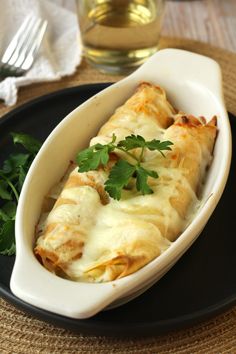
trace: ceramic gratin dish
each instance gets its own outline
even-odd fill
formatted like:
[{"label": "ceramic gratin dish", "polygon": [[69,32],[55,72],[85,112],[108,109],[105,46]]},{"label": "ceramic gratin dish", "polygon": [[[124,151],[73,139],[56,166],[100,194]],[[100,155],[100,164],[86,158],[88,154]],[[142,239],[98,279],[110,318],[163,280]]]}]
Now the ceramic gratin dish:
[{"label": "ceramic gratin dish", "polygon": [[[175,49],[165,49],[156,53],[143,65],[131,75],[100,92],[74,110],[54,129],[41,148],[28,173],[21,193],[16,216],[16,259],[10,283],[11,290],[19,298],[32,305],[51,312],[73,318],[89,318],[103,309],[120,305],[139,295],[162,277],[176,262],[190,246],[201,232],[214,210],[223,192],[228,176],[231,158],[231,134],[229,122],[223,98],[221,72],[218,64],[210,58],[189,52]],[[122,105],[133,93],[137,86],[143,81],[150,82],[164,88],[171,104],[187,113],[199,116],[205,116],[208,122],[212,116],[217,115],[218,132],[212,164],[208,172],[202,195],[202,205],[192,222],[164,253],[136,272],[123,278],[108,283],[86,283],[70,281],[59,277],[51,273],[40,264],[33,253],[33,249],[35,242],[35,226],[38,222],[44,197],[53,185],[57,183],[66,171],[69,161],[74,158],[78,151],[88,146],[89,141],[112,114],[118,106]]]}]

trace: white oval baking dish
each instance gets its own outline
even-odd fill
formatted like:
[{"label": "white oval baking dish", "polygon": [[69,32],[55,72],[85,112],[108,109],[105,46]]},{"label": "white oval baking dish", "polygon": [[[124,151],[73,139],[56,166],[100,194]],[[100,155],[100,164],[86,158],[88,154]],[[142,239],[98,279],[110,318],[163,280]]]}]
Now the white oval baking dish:
[{"label": "white oval baking dish", "polygon": [[[129,76],[92,97],[73,111],[57,126],[46,140],[34,161],[28,173],[21,193],[16,216],[16,246],[17,250],[16,259],[10,283],[11,290],[18,297],[28,303],[48,311],[74,318],[87,318],[106,308],[118,306],[137,296],[157,281],[169,270],[196,239],[212,214],[223,192],[228,176],[231,158],[231,135],[229,123],[223,97],[221,72],[218,64],[210,58],[182,50],[172,49],[165,49],[158,52],[136,71]],[[204,186],[202,206],[192,222],[176,241],[160,256],[135,273],[115,281],[96,284],[75,282],[58,277],[46,270],[37,260],[33,252],[35,226],[38,221],[44,196],[48,191],[63,175],[70,161],[80,149],[86,147],[90,138],[96,135],[99,128],[111,115],[118,106],[122,104],[131,95],[138,84],[143,81],[148,81],[161,86],[166,90],[168,98],[173,105],[186,112],[196,115],[204,115],[208,120],[215,114],[218,118],[218,134],[214,151],[214,158]]]}]

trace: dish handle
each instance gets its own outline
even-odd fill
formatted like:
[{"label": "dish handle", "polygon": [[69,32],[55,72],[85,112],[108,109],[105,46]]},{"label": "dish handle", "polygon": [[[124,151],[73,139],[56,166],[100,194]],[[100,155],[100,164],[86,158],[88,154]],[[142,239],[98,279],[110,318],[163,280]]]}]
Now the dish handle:
[{"label": "dish handle", "polygon": [[166,89],[171,89],[171,82],[179,82],[179,83],[188,81],[189,85],[198,85],[200,90],[204,86],[204,90],[208,89],[210,94],[213,94],[220,103],[224,106],[224,99],[222,85],[222,73],[219,64],[214,60],[208,57],[198,54],[183,50],[170,48],[166,49],[163,49],[154,54],[151,58],[132,74],[141,78],[145,77],[147,81],[152,81],[154,77],[158,79],[159,84]]}]

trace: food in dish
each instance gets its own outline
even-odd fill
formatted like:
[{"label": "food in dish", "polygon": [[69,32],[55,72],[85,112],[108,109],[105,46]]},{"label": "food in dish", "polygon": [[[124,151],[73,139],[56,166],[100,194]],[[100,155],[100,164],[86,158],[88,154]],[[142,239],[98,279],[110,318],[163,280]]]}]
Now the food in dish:
[{"label": "food in dish", "polygon": [[115,134],[117,142],[131,135],[141,136],[146,140],[158,139],[162,141],[171,141],[173,144],[170,151],[165,152],[165,158],[157,151],[144,150],[142,162],[144,167],[157,173],[159,178],[147,178],[153,193],[144,195],[137,191],[132,181],[122,192],[120,201],[110,198],[104,187],[110,169],[122,157],[122,152],[111,153],[108,165],[97,170],[80,173],[77,166],[72,165],[56,190],[52,190],[47,200],[56,200],[55,204],[44,212],[37,227],[37,239],[35,253],[45,267],[52,272],[75,281],[104,282],[120,278],[135,272],[165,251],[179,236],[192,219],[194,213],[200,204],[200,188],[205,179],[206,169],[210,164],[217,130],[215,116],[208,124],[204,119],[176,111],[167,100],[164,90],[149,83],[142,83],[127,102],[121,106],[100,130],[97,136],[90,141],[90,146],[98,143],[107,144]]}]

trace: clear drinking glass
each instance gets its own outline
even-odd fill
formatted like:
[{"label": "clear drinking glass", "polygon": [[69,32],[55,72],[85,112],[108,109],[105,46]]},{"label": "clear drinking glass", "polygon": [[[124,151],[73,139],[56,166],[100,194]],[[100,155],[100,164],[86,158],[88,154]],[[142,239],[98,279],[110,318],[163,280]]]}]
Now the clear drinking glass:
[{"label": "clear drinking glass", "polygon": [[84,49],[84,54],[88,62],[102,71],[114,73],[122,73],[127,72],[142,64],[144,61],[158,50],[160,33],[164,9],[164,0],[77,0],[78,10],[78,15]]}]

